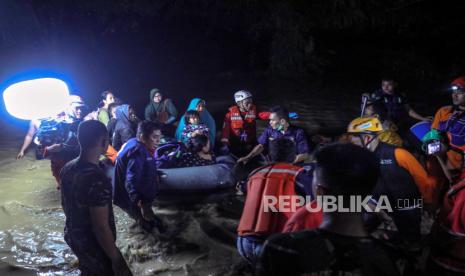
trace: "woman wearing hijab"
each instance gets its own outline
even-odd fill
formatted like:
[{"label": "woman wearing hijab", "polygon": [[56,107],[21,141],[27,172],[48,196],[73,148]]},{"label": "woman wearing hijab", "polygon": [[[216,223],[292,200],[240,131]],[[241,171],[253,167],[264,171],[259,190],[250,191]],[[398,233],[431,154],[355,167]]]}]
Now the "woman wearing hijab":
[{"label": "woman wearing hijab", "polygon": [[[206,125],[209,130],[209,140],[212,148],[214,148],[216,129],[215,121],[209,112],[205,109],[206,102],[199,98],[195,98],[191,100],[191,101],[188,107],[187,111],[194,110],[200,113],[200,123]],[[185,125],[185,120],[183,115],[179,121],[178,128],[177,126],[175,137],[180,142],[182,138],[182,133],[184,129]]]},{"label": "woman wearing hijab", "polygon": [[167,98],[164,98],[162,94],[159,89],[155,88],[150,91],[150,100],[149,104],[145,107],[145,120],[148,120],[160,123],[164,125],[163,132],[167,135],[172,135],[174,131],[174,127],[173,125],[177,118],[178,112],[171,99]]},{"label": "woman wearing hijab", "polygon": [[116,115],[116,124],[113,135],[112,141],[112,145],[115,149],[119,151],[122,145],[127,142],[131,138],[136,137],[137,118],[134,113],[133,109],[130,105],[124,104],[117,107],[115,111]]}]

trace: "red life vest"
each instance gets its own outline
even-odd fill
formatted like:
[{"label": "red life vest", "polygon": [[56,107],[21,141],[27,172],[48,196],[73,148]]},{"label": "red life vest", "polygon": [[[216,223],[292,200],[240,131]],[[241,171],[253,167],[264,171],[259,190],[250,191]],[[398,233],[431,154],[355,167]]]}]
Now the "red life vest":
[{"label": "red life vest", "polygon": [[432,230],[433,241],[432,248],[432,258],[437,264],[450,270],[465,272],[465,231],[463,217],[460,215],[464,213],[465,205],[465,180],[462,181],[452,186],[446,194],[443,206]]},{"label": "red life vest", "polygon": [[[266,236],[274,233],[278,233],[282,231],[287,221],[295,211],[289,210],[289,212],[272,212],[271,210],[265,211],[265,196],[272,196],[278,199],[276,204],[274,204],[275,208],[279,211],[280,205],[279,196],[296,196],[295,187],[296,178],[298,173],[304,169],[287,163],[277,163],[272,165],[259,168],[250,174],[247,186],[247,195],[243,211],[238,228],[238,234],[241,236],[253,235],[260,236]],[[284,207],[289,207],[289,204]]]},{"label": "red life vest", "polygon": [[[253,131],[255,135],[256,123],[257,113],[256,106],[252,105],[251,109],[248,111],[243,115],[242,115],[238,106],[233,106],[229,108],[229,110],[231,117],[231,128],[234,133],[237,137],[241,135],[243,130],[247,132]],[[249,136],[253,133],[248,133]]]}]

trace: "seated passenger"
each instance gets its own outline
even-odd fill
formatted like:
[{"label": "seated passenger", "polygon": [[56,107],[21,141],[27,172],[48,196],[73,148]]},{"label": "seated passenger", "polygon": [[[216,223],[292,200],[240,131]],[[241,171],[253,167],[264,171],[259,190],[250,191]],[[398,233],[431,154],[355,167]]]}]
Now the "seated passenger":
[{"label": "seated passenger", "polygon": [[212,153],[208,136],[204,134],[200,134],[195,136],[190,139],[188,145],[187,144],[188,151],[182,155],[178,161],[178,167],[187,167],[204,166],[216,164],[216,156]]},{"label": "seated passenger", "polygon": [[115,149],[119,151],[124,143],[125,143],[130,139],[136,136],[137,123],[138,119],[135,115],[135,112],[132,106],[124,104],[117,107],[115,112],[117,121],[115,126],[113,135],[112,140],[112,145]]},{"label": "seated passenger", "polygon": [[208,127],[204,124],[200,122],[200,113],[194,110],[190,110],[185,113],[184,117],[185,125],[182,132],[181,137],[181,142],[182,142],[187,145],[192,137],[195,137],[196,135],[203,134],[208,136],[209,135],[209,131]]}]

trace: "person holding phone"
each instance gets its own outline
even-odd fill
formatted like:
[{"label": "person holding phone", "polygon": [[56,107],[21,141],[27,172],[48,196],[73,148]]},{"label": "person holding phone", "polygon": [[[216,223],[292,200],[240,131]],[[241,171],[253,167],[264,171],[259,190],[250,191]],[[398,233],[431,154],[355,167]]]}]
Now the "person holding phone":
[{"label": "person holding phone", "polygon": [[[421,240],[420,230],[421,216],[421,199],[423,199],[423,203],[432,203],[437,180],[435,175],[429,175],[413,155],[405,149],[384,143],[380,140],[379,135],[383,130],[382,122],[376,117],[361,117],[353,120],[348,127],[348,133],[353,144],[363,147],[373,152],[379,158],[382,181],[378,182],[373,191],[371,200],[375,205],[381,196],[386,195],[394,209],[392,214],[389,214],[393,220],[398,230],[400,238],[408,244],[417,243]],[[377,226],[379,222],[374,216],[367,216],[367,222],[368,228]],[[410,204],[403,204],[406,202]]]}]

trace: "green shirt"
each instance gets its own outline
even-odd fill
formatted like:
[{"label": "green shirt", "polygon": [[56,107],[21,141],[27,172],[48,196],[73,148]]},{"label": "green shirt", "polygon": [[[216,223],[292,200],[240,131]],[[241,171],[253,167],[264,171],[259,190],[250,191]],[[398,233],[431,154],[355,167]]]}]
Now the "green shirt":
[{"label": "green shirt", "polygon": [[106,127],[110,119],[109,116],[108,110],[103,108],[100,108],[98,114],[97,119],[101,122],[102,122]]}]

